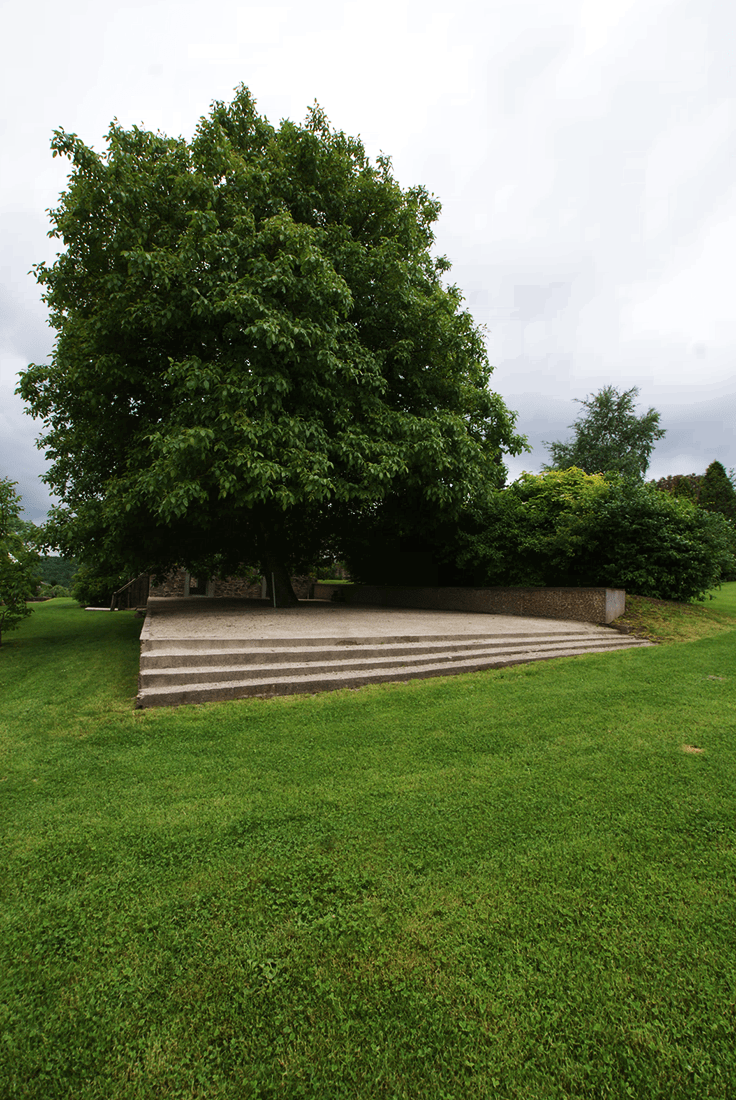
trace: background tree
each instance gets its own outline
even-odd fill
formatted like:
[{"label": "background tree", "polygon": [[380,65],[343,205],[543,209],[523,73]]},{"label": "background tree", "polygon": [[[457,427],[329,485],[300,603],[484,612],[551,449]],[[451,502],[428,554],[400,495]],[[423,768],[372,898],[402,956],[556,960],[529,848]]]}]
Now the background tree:
[{"label": "background tree", "polygon": [[101,575],[88,567],[83,566],[76,571],[70,590],[70,595],[83,607],[109,607],[114,593],[125,585],[130,578],[127,573]]},{"label": "background tree", "polygon": [[651,482],[659,491],[667,492],[677,497],[683,497],[697,503],[699,496],[703,475],[693,474],[686,475],[670,475]]},{"label": "background tree", "polygon": [[660,414],[652,408],[640,415],[635,412],[635,399],[639,392],[638,386],[621,392],[615,386],[607,386],[584,400],[576,399],[587,410],[570,426],[575,434],[570,441],[545,443],[552,457],[552,463],[543,468],[561,470],[574,466],[588,473],[618,473],[626,476],[642,478],[647,469],[655,442],[666,434],[659,426]]},{"label": "background tree", "polygon": [[360,140],[332,131],[320,108],[312,108],[303,127],[285,120],[277,130],[259,115],[247,89],[241,87],[229,106],[217,102],[189,142],[112,124],[102,156],[62,130],[55,134],[51,149],[73,162],[69,185],[52,217],[53,232],[66,246],[54,264],[36,267],[58,336],[50,364],[30,365],[18,386],[32,413],[46,422],[40,443],[53,462],[45,479],[62,501],[49,523],[49,543],[100,572],[165,570],[177,563],[204,574],[255,565],[276,581],[279,602],[294,600],[287,575],[315,561],[321,548],[385,500],[411,500],[410,513],[449,518],[502,477],[501,452],[519,453],[525,443],[514,431],[515,417],[489,388],[490,372],[483,341],[456,288],[441,282],[450,264],[430,252],[440,204],[420,186],[403,190],[393,178],[387,157],[370,164]]},{"label": "background tree", "polygon": [[730,477],[720,462],[714,461],[709,465],[702,480],[698,497],[698,505],[708,511],[720,513],[732,521],[736,521],[736,491]]},{"label": "background tree", "polygon": [[670,475],[651,482],[659,490],[677,496],[683,496],[709,511],[719,512],[730,520],[736,520],[736,490],[734,486],[734,470],[727,473],[721,462],[713,461],[704,474]]},{"label": "background tree", "polygon": [[21,517],[21,499],[15,491],[15,483],[6,478],[0,478],[0,646],[3,633],[16,628],[25,617],[32,613],[26,601],[34,595],[37,581],[37,570],[38,556],[30,540],[32,525],[26,524]]}]

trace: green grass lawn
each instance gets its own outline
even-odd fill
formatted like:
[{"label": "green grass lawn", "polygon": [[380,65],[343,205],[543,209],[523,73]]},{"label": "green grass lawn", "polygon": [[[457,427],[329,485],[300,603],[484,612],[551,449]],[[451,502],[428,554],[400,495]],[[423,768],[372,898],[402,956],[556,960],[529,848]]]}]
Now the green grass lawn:
[{"label": "green grass lawn", "polygon": [[0,975],[0,1097],[81,1100],[188,1098],[525,1098],[736,1098],[736,583],[703,608],[644,608],[664,641],[678,636],[686,619],[688,641],[619,653],[591,655],[469,675],[311,696],[135,712],[139,622],[129,613],[87,613],[67,599],[42,604],[0,650],[0,804],[2,816]]}]

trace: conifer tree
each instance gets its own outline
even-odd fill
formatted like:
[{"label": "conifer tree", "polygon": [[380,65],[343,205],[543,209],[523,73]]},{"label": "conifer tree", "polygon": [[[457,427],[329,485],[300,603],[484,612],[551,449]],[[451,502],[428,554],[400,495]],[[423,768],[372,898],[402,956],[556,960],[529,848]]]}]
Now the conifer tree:
[{"label": "conifer tree", "polygon": [[708,467],[702,480],[698,501],[700,507],[712,512],[718,512],[732,521],[736,520],[736,491],[723,465],[717,461],[713,461]]}]

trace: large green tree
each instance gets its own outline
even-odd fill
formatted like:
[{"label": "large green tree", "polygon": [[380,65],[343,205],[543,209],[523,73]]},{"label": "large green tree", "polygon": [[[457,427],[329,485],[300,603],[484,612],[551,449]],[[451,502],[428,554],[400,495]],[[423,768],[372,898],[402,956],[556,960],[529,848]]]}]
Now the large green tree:
[{"label": "large green tree", "polygon": [[501,452],[518,453],[524,445],[501,398],[491,391],[484,341],[455,288],[442,282],[449,263],[430,252],[440,204],[421,187],[400,188],[385,157],[370,163],[359,140],[332,130],[320,108],[311,108],[304,126],[285,121],[276,129],[259,115],[249,91],[241,86],[231,104],[215,103],[190,142],[112,124],[102,155],[65,131],[56,131],[51,148],[73,162],[68,187],[52,216],[53,232],[66,246],[54,264],[36,267],[57,338],[50,364],[30,365],[18,387],[32,414],[46,421],[40,444],[53,462],[45,479],[63,503],[53,514],[48,539],[65,553],[104,569],[163,570],[177,562],[206,572],[253,564],[275,577],[280,602],[292,599],[287,572],[313,561],[320,548],[387,501],[407,501],[407,515],[452,518],[466,502],[499,482]]},{"label": "large green tree", "polygon": [[659,427],[660,414],[652,408],[641,414],[636,413],[635,399],[639,392],[637,386],[621,392],[611,384],[582,400],[576,398],[586,411],[570,427],[574,432],[573,438],[565,442],[558,441],[546,443],[553,462],[544,468],[548,470],[560,470],[576,467],[588,473],[614,473],[640,478],[645,474],[655,442],[665,435],[665,430]]}]

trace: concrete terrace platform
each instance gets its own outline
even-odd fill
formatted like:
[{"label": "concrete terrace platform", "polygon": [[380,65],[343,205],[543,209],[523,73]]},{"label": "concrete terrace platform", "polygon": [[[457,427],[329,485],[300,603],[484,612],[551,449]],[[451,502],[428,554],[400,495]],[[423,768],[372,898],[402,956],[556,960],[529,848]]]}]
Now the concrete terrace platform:
[{"label": "concrete terrace platform", "polygon": [[150,598],[142,634],[138,706],[145,707],[330,690],[367,684],[473,671],[562,656],[622,649],[649,644],[593,623],[470,612],[346,606],[323,601],[301,601],[298,607],[275,609],[263,600],[194,598]]}]

